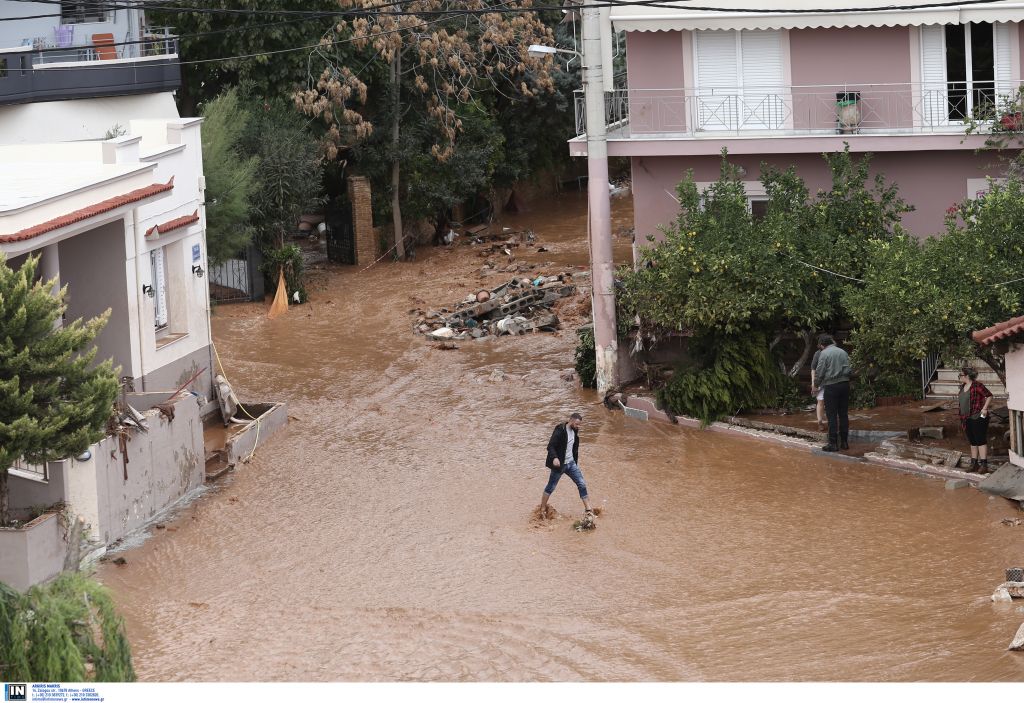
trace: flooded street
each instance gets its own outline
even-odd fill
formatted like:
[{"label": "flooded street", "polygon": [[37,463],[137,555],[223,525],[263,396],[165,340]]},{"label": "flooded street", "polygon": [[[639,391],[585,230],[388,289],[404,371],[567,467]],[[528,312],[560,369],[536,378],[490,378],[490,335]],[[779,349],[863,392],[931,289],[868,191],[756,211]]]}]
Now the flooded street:
[{"label": "flooded street", "polygon": [[[989,600],[1006,567],[1018,565],[1023,527],[1004,527],[999,520],[1017,514],[1010,503],[970,490],[945,491],[943,482],[800,453],[748,439],[631,420],[597,405],[597,396],[561,378],[573,362],[574,332],[466,341],[446,352],[411,333],[410,308],[447,306],[482,287],[493,288],[513,274],[477,278],[481,260],[469,246],[448,250],[422,246],[412,264],[381,264],[364,272],[337,266],[312,289],[312,301],[271,322],[258,306],[220,307],[213,317],[215,338],[229,377],[244,401],[286,400],[292,420],[256,456],[138,547],[124,551],[127,566],[101,565],[99,572],[126,618],[139,678],[146,681],[353,680],[1024,680],[1024,658],[1005,649],[1024,616],[1024,607]],[[576,533],[570,525],[582,510],[574,487],[564,479],[550,501],[563,517],[542,527],[529,521],[546,481],[545,448],[552,426],[576,409],[584,413],[580,458],[595,504],[605,509],[594,533]],[[533,228],[546,254],[520,248],[520,260],[557,263],[543,272],[587,260],[584,196],[573,194],[504,223]],[[629,200],[615,202],[614,230],[632,225]],[[629,238],[616,239],[616,260],[629,261]]]}]

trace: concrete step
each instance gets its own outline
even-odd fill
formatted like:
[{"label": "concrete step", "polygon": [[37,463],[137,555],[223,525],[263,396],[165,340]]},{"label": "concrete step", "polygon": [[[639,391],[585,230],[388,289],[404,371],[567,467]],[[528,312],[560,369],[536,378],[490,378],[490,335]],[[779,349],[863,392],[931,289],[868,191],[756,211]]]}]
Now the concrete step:
[{"label": "concrete step", "polygon": [[[959,369],[942,368],[937,371],[937,375],[935,381],[944,382],[957,382],[960,373]],[[998,374],[991,370],[979,370],[978,375],[978,379],[987,386],[995,384],[1001,384]]]},{"label": "concrete step", "polygon": [[[950,396],[958,395],[960,390],[960,384],[957,382],[933,381],[929,387],[929,392],[935,394]],[[1000,383],[985,383],[986,387],[997,397],[1006,397],[1006,388]]]}]

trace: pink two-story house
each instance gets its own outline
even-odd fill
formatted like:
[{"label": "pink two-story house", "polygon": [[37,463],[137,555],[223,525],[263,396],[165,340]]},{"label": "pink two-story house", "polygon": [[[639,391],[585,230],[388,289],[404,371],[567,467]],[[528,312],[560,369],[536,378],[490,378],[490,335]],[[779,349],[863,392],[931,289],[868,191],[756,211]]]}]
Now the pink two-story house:
[{"label": "pink two-story house", "polygon": [[[614,30],[625,31],[628,87],[608,95],[608,155],[631,158],[637,243],[673,221],[678,211],[674,188],[690,169],[699,183],[717,180],[722,147],[728,148],[730,160],[744,168],[748,196],[755,213],[765,194],[757,178],[763,161],[782,168],[794,165],[812,191],[830,185],[829,173],[820,153],[842,150],[846,141],[854,153],[873,153],[872,168],[897,184],[903,197],[917,209],[904,217],[904,226],[919,237],[940,233],[948,206],[985,190],[985,176],[1000,176],[997,160],[989,153],[975,154],[984,137],[964,137],[964,116],[1018,90],[1022,71],[1020,20],[1024,20],[1024,3],[1006,2],[869,11],[892,3],[887,0],[860,0],[857,12],[834,0],[715,0],[716,11],[697,10],[691,2],[667,2],[658,6],[619,6],[610,10]],[[569,142],[573,155],[586,155],[585,137]]]}]

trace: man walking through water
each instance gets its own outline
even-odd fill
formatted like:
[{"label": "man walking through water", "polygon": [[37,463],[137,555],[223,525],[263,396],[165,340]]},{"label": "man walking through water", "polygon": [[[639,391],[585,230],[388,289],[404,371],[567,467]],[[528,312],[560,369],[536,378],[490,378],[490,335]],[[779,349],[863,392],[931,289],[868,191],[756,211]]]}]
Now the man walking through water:
[{"label": "man walking through water", "polygon": [[589,503],[586,483],[578,465],[579,433],[582,416],[578,413],[572,413],[567,422],[558,424],[554,429],[547,447],[546,467],[550,469],[550,476],[542,497],[540,509],[540,517],[546,517],[548,500],[564,471],[576,485],[587,515],[592,516],[594,513]]},{"label": "man walking through water", "polygon": [[818,337],[818,346],[821,351],[814,371],[816,384],[823,389],[825,409],[828,422],[828,444],[821,449],[827,452],[833,452],[848,449],[848,436],[849,428],[848,411],[850,388],[851,367],[848,354],[836,345],[832,335],[823,334]]}]

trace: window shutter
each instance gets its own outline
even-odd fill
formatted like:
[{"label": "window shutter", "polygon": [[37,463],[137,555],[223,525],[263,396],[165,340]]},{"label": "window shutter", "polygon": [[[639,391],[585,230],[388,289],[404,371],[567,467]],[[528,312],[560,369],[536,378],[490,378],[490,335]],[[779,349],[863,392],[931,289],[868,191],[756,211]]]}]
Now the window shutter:
[{"label": "window shutter", "polygon": [[1008,96],[1014,91],[1011,82],[1011,50],[1010,41],[1011,25],[1007,23],[994,23],[994,50],[996,91],[999,96]]},{"label": "window shutter", "polygon": [[920,27],[921,50],[922,110],[922,119],[926,126],[944,125],[948,123],[948,108],[945,51],[945,31],[943,25],[929,25]]},{"label": "window shutter", "polygon": [[739,92],[740,81],[736,30],[695,31],[695,56],[699,130],[727,130],[736,128],[736,97]]},{"label": "window shutter", "polygon": [[166,277],[165,272],[164,249],[162,248],[151,251],[151,260],[153,272],[153,286],[155,290],[155,326],[159,328],[168,325],[166,289]]},{"label": "window shutter", "polygon": [[743,91],[742,127],[758,129],[778,128],[784,125],[788,109],[783,94],[784,73],[782,43],[782,33],[778,31],[742,31],[740,35],[741,53],[741,71]]}]

